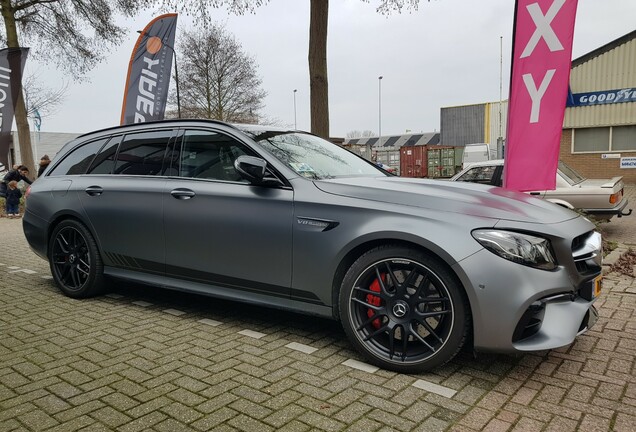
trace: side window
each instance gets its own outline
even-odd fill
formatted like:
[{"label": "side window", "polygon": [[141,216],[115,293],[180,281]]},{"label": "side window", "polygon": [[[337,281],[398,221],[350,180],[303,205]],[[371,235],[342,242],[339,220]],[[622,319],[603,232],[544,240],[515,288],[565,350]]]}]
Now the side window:
[{"label": "side window", "polygon": [[121,136],[117,137],[113,137],[102,149],[97,156],[96,156],[87,172],[89,174],[111,174],[114,166],[117,150],[122,138]]},{"label": "side window", "polygon": [[461,181],[477,183],[491,185],[496,185],[497,181],[493,177],[495,173],[497,166],[478,166],[470,169],[456,180]]},{"label": "side window", "polygon": [[180,159],[180,176],[185,177],[218,180],[241,182],[245,181],[234,168],[234,162],[240,155],[256,155],[242,143],[224,134],[210,131],[192,130],[187,130],[184,135]]},{"label": "side window", "polygon": [[172,130],[158,131],[129,134],[125,136],[118,153],[113,173],[125,175],[143,175],[145,176],[160,175],[168,143],[173,133]]},{"label": "side window", "polygon": [[107,142],[108,138],[94,141],[82,145],[76,148],[59,163],[54,168],[49,174],[49,176],[74,175],[80,175],[85,173],[91,162],[103,145]]}]

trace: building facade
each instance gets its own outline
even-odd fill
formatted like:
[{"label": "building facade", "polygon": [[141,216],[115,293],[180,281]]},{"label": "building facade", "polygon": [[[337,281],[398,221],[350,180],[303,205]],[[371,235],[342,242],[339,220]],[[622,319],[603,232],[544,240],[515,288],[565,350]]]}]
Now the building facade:
[{"label": "building facade", "polygon": [[571,94],[565,114],[563,135],[561,139],[560,158],[587,177],[605,178],[619,176],[623,176],[626,183],[636,183],[636,30],[573,61],[570,79]]}]

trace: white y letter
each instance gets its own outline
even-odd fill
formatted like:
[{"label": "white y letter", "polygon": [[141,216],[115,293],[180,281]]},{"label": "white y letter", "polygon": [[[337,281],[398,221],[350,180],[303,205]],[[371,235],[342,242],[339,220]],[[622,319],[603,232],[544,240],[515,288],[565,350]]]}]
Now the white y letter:
[{"label": "white y letter", "polygon": [[536,87],[533,78],[531,74],[524,74],[523,77],[524,82],[532,101],[532,106],[530,119],[530,123],[537,123],[539,120],[541,101],[556,71],[555,68],[547,71],[538,90]]}]

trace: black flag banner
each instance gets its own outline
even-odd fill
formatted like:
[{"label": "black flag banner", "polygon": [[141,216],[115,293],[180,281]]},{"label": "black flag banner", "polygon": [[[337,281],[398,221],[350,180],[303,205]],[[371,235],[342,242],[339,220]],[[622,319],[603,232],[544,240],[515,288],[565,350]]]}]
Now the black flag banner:
[{"label": "black flag banner", "polygon": [[11,131],[16,103],[21,89],[22,76],[29,48],[6,48],[0,50],[0,158],[0,165],[4,165],[7,169],[11,168],[9,161],[9,153],[11,142]]},{"label": "black flag banner", "polygon": [[121,125],[158,120],[163,120],[172,68],[172,61],[177,20],[177,13],[160,15],[152,20],[141,33],[136,43],[130,60],[122,108]]}]

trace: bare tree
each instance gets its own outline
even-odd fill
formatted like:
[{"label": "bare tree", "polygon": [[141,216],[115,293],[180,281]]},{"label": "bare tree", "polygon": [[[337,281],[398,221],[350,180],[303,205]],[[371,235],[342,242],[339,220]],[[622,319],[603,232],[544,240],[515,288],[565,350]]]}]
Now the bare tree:
[{"label": "bare tree", "polygon": [[[109,45],[120,42],[124,32],[115,22],[114,18],[118,14],[133,16],[139,11],[157,6],[164,9],[176,10],[201,18],[204,23],[209,17],[208,7],[217,8],[226,4],[234,12],[240,14],[262,5],[262,0],[117,0],[0,0],[0,10],[4,23],[4,28],[0,29],[0,39],[6,42],[7,48],[31,47],[31,54],[40,60],[52,62],[78,80],[102,59]],[[28,121],[24,98],[21,92],[17,99],[15,115],[19,138],[22,163],[31,168],[35,168],[31,146]]]},{"label": "bare tree", "polygon": [[[48,0],[0,0],[0,9],[4,22],[4,31],[0,30],[0,38],[5,39],[8,48],[19,48],[21,42],[31,47],[38,58],[56,63],[60,68],[70,71],[73,77],[79,78],[103,58],[101,54],[109,51],[105,47],[121,40],[124,31],[114,23],[114,16],[118,12],[131,17],[140,10],[158,6],[162,9],[186,13],[196,18],[205,27],[211,16],[210,8],[228,6],[231,12],[241,14],[250,11],[268,2],[268,0]],[[328,88],[326,53],[328,13],[328,0],[310,0],[311,9],[310,26],[309,66],[312,132],[325,138],[329,136]],[[19,93],[15,113],[23,165],[34,167],[26,112],[23,96]],[[417,9],[420,0],[381,0],[377,9],[380,13],[400,12],[404,8]],[[94,34],[88,37],[85,33],[86,29]],[[20,40],[17,36],[20,29]]]},{"label": "bare tree", "polygon": [[354,131],[349,131],[346,135],[347,138],[366,138],[374,136],[375,134],[373,131],[369,130],[360,131],[358,130],[352,130]]},{"label": "bare tree", "polygon": [[44,87],[40,84],[37,75],[29,75],[23,79],[23,90],[25,97],[25,101],[27,116],[31,118],[38,116],[42,118],[48,117],[55,112],[64,99],[69,85],[65,82],[59,89],[53,89]]},{"label": "bare tree", "polygon": [[256,123],[261,119],[260,111],[263,107],[263,100],[267,94],[262,88],[262,81],[258,75],[256,60],[244,52],[240,42],[220,24],[211,24],[207,28],[182,32],[179,50],[181,111],[183,117],[214,119],[231,122],[244,123]]}]

